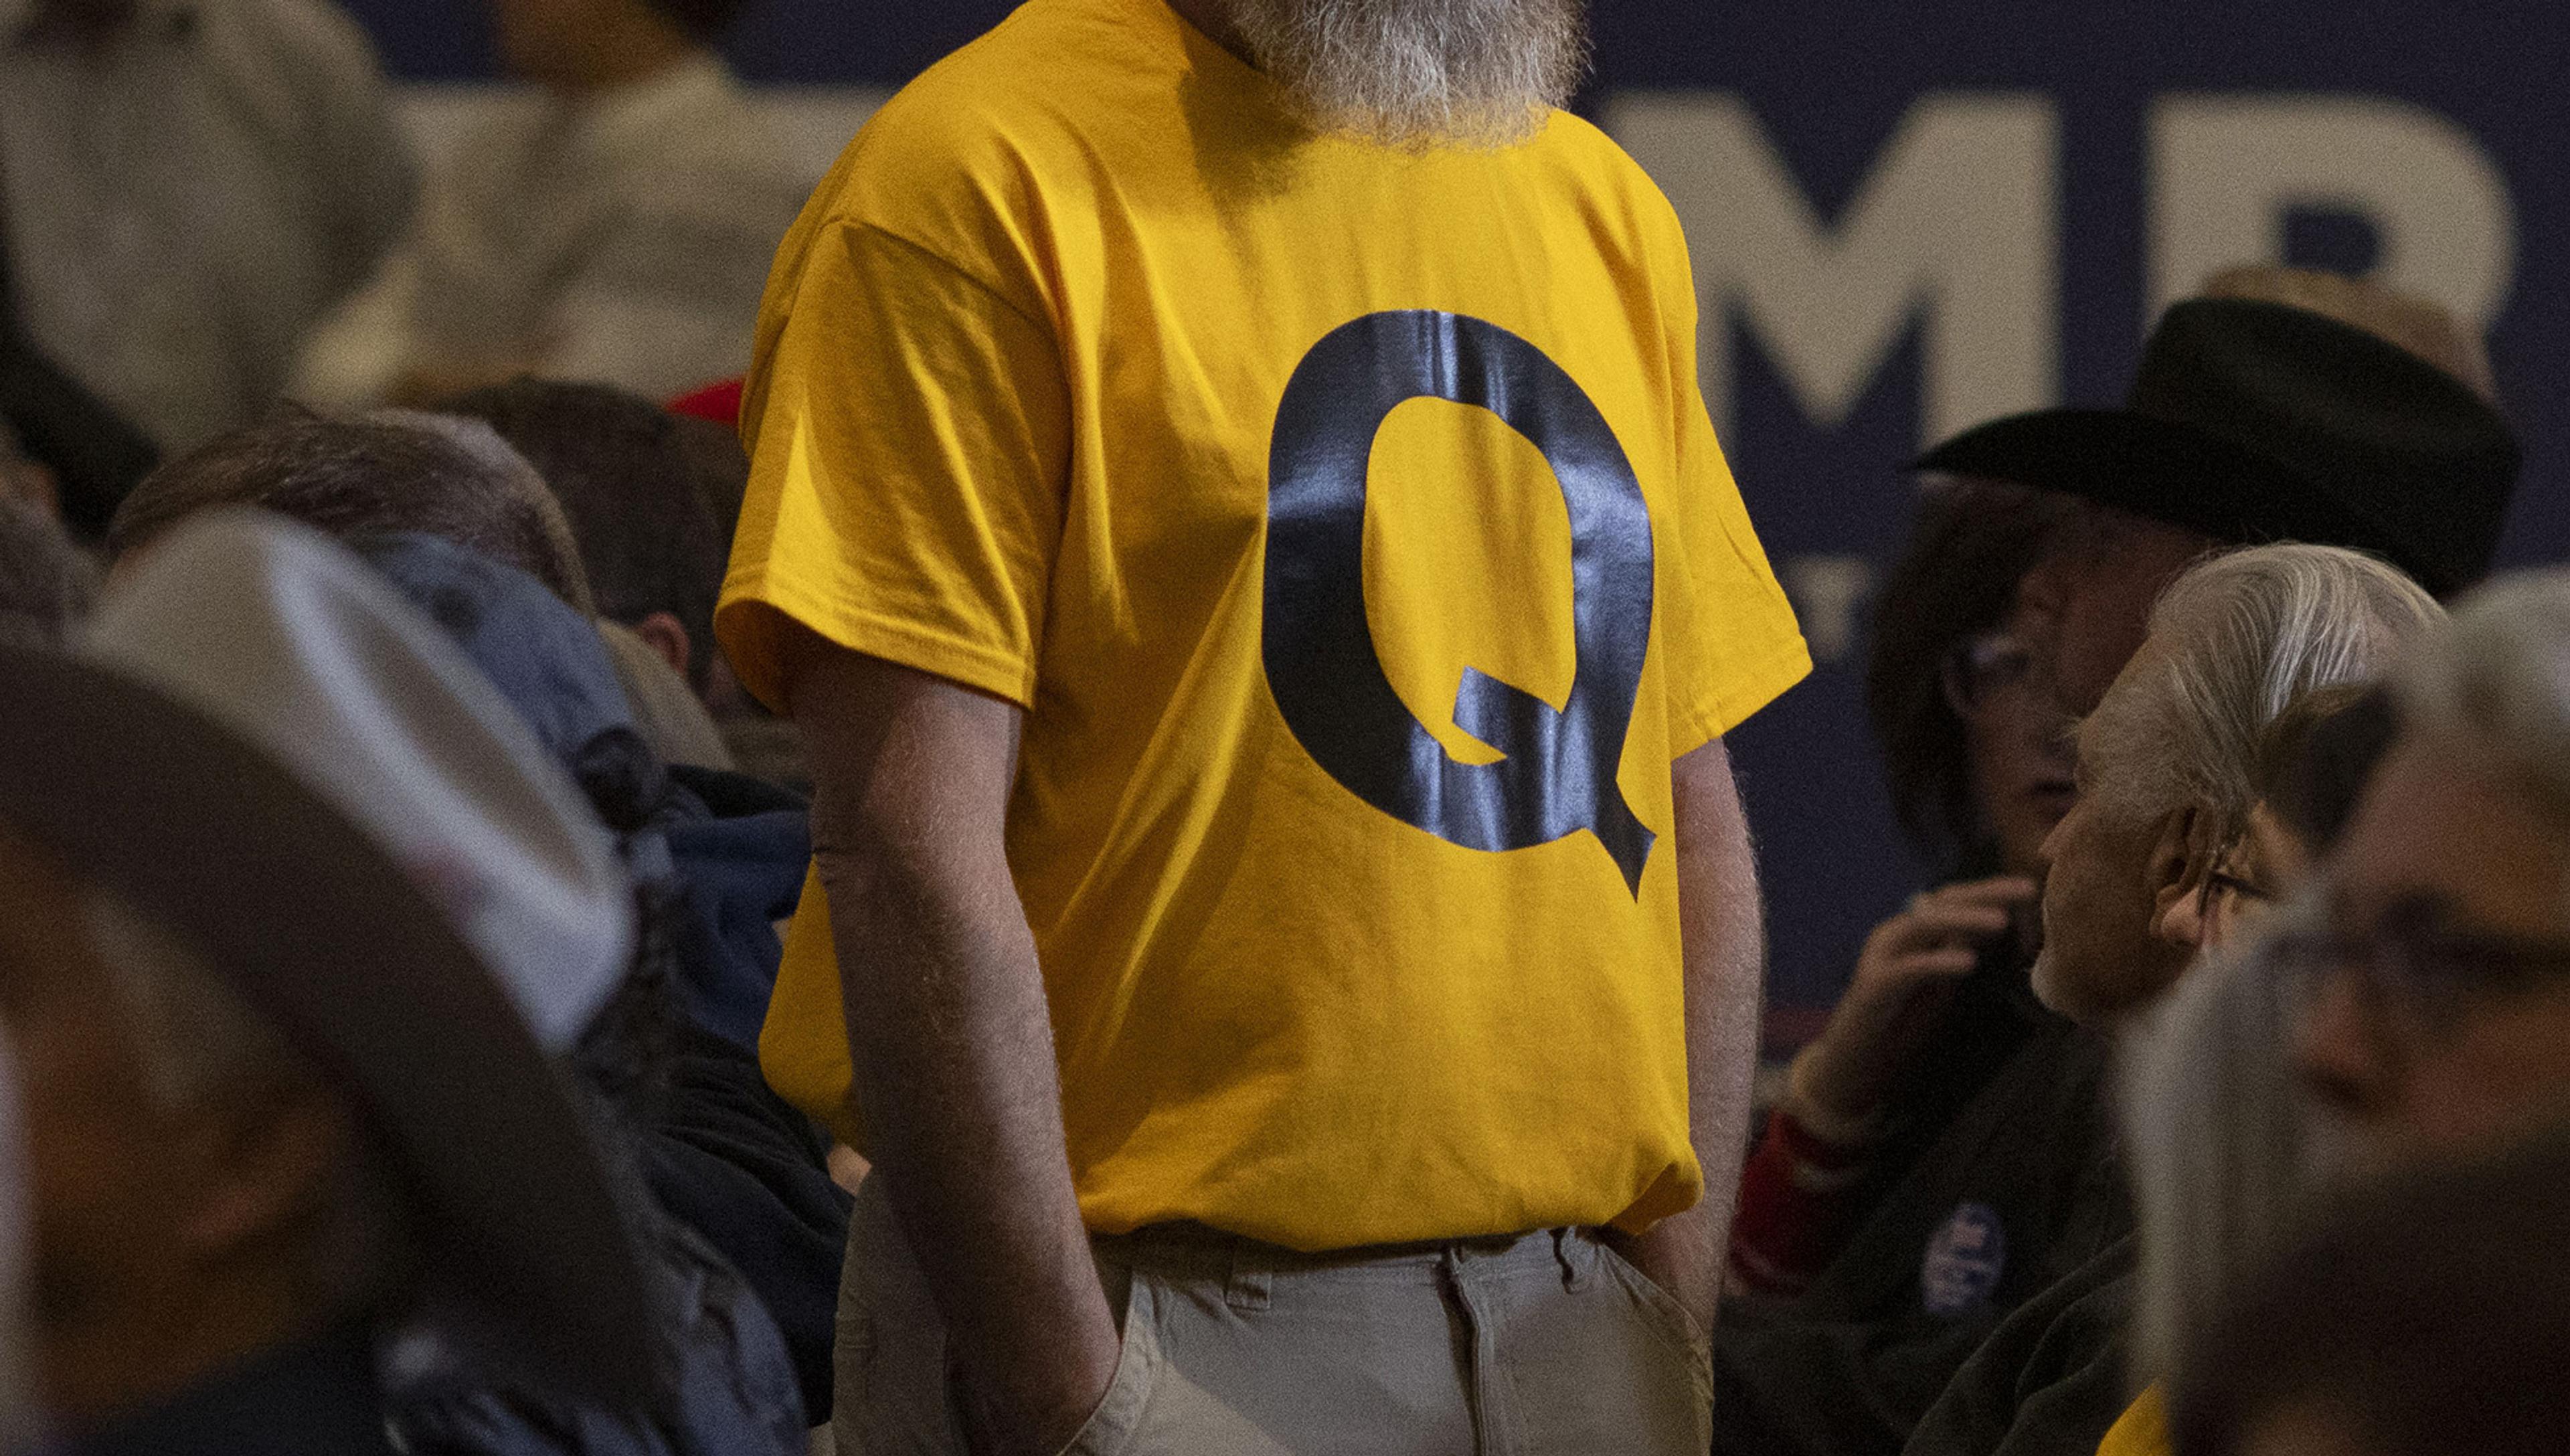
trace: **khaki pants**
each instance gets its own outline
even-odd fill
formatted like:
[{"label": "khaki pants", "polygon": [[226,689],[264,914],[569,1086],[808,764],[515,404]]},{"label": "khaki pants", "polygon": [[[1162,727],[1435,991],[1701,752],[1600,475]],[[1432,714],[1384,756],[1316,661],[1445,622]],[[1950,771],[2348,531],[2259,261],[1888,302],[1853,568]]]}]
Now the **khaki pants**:
[{"label": "khaki pants", "polygon": [[[1315,1257],[1190,1227],[1174,1226],[1093,1241],[1102,1278],[1123,1326],[1123,1350],[1104,1403],[1067,1451],[1084,1456],[1284,1456],[1288,1453],[1414,1453],[1418,1456],[1701,1456],[1710,1446],[1711,1375],[1708,1344],[1676,1301],[1581,1230]],[[839,1313],[834,1424],[840,1456],[960,1456],[964,1448],[948,1409],[943,1328],[877,1182],[870,1180],[856,1202]]]}]

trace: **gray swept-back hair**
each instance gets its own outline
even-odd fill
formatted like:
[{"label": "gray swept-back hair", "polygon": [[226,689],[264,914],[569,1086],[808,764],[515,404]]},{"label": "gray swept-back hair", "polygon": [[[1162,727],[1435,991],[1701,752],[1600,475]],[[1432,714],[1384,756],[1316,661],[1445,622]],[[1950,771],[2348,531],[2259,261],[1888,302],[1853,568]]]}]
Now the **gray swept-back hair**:
[{"label": "gray swept-back hair", "polygon": [[2380,678],[2404,646],[2443,622],[2444,612],[2422,588],[2394,568],[2362,553],[2334,547],[2289,544],[2236,550],[2209,557],[2178,577],[2153,608],[2147,647],[2081,730],[2082,775],[2104,809],[2127,822],[2151,822],[2190,806],[2212,813],[2225,840],[2241,832],[2257,800],[2261,739],[2289,706],[2314,689]]},{"label": "gray swept-back hair", "polygon": [[1588,58],[1584,0],[1225,0],[1225,9],[1258,66],[1287,91],[1319,129],[1397,146],[1506,146],[1539,132],[1550,110],[1566,105],[1586,70]]},{"label": "gray swept-back hair", "polygon": [[2458,608],[2448,631],[2406,665],[2394,684],[2405,722],[2419,731],[2447,737],[2484,751],[2530,793],[2546,815],[2570,833],[2570,569],[2557,568],[2508,574],[2468,596]]}]

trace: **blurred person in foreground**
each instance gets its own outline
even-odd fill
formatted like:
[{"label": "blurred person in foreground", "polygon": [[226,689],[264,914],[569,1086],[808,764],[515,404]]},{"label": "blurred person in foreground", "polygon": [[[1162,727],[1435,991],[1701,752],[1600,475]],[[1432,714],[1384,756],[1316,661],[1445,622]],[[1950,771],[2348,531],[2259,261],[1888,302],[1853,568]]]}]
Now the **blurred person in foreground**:
[{"label": "blurred person in foreground", "polygon": [[2400,730],[2326,867],[2317,925],[2277,943],[2295,997],[2290,1024],[2292,1067],[2318,1106],[2315,1139],[2328,1173],[2351,1181],[2395,1174],[2393,1190],[2357,1202],[2335,1229],[2295,1254],[2195,1341],[2171,1391],[2181,1452],[2402,1456],[2438,1450],[2507,1453],[2557,1450],[2562,1429],[2563,1214],[2559,1128],[2570,1105],[2570,574],[2555,570],[2507,576],[2462,604],[2449,630],[2404,665],[2396,683]]},{"label": "blurred person in foreground", "polygon": [[611,383],[657,399],[742,369],[770,259],[809,187],[714,49],[742,0],[487,0],[506,72],[539,91],[466,138],[429,185],[416,228],[374,284],[331,324],[302,371],[314,397],[338,403],[423,402],[527,373]]},{"label": "blurred person in foreground", "polygon": [[[2018,639],[2067,716],[2089,711],[2144,637],[2153,600],[2185,565],[2218,546],[2296,540],[2374,551],[2441,593],[2459,589],[2485,573],[2512,496],[2519,452],[2492,402],[2486,354],[2455,321],[2433,306],[2336,275],[2250,267],[2227,271],[2159,320],[2123,408],[2051,410],[1989,423],[1936,448],[1918,464],[1932,476],[2015,483],[2066,501],[2067,516],[2017,589]],[[2105,1158],[2104,1044],[2051,1017],[2038,1027],[1879,1196],[1798,1298],[1731,1322],[1717,1339],[1718,1447],[1727,1454],[1797,1451],[1819,1456],[1897,1451],[1923,1407],[2017,1300],[2050,1282],[2015,1266],[2097,1245],[2096,1190],[2078,1173]],[[1852,1015],[1836,1032],[1833,1061],[1877,1068],[1877,1085],[1962,1055],[1990,1023],[1951,1017],[1923,1038],[1895,1017]],[[1835,1124],[1861,1130],[1906,1120],[1904,1107],[1835,1107]],[[1989,1129],[2052,1129],[2037,1158]],[[1815,1164],[1845,1167],[1863,1151],[1814,1147]]]},{"label": "blurred person in foreground", "polygon": [[[328,542],[273,516],[229,515],[185,527],[119,586],[85,643],[223,712],[243,693],[292,699],[302,712],[274,742],[359,813],[378,812],[376,776],[417,771],[434,786],[441,766],[504,754],[518,775],[488,780],[493,813],[556,814],[576,838],[604,842],[614,852],[600,893],[625,897],[619,944],[604,948],[527,929],[529,956],[609,955],[613,971],[602,1002],[576,1025],[561,1064],[577,1081],[614,1175],[610,1193],[641,1251],[654,1399],[645,1406],[597,1404],[517,1378],[428,1331],[406,1331],[385,1354],[396,1426],[411,1448],[495,1456],[750,1456],[799,1450],[803,1432],[792,1367],[775,1329],[740,1275],[686,1220],[695,1205],[660,1197],[672,1171],[660,1154],[677,1089],[669,1083],[668,926],[650,846],[623,813],[604,831],[600,817],[628,803],[609,789],[617,781],[648,782],[648,760],[629,725],[594,732],[571,697],[621,710],[619,690],[587,625],[528,578],[509,576],[559,617],[498,621],[462,575],[404,571],[394,578],[420,593],[436,623],[404,606],[381,577]],[[448,644],[479,645],[475,621],[510,629],[517,662],[548,661],[554,694],[537,712],[516,712],[525,673],[489,673]],[[386,563],[415,562],[398,540],[382,546]],[[411,537],[417,546],[478,561],[446,544]],[[488,874],[516,873],[518,857],[500,854]],[[559,648],[564,641],[589,647],[587,663]],[[436,873],[465,879],[476,871],[441,864]],[[411,833],[397,816],[383,821],[394,836]]]},{"label": "blurred person in foreground", "polygon": [[621,624],[600,618],[576,535],[564,510],[535,468],[480,421],[402,409],[349,417],[322,416],[296,406],[173,459],[138,486],[107,527],[106,546],[112,561],[131,557],[177,522],[214,506],[248,505],[279,512],[344,540],[361,534],[409,531],[442,537],[533,573],[567,603],[595,621],[611,650],[646,740],[664,761],[729,765],[717,729],[664,659]]},{"label": "blurred person in foreground", "polygon": [[2204,959],[2119,1045],[2118,1107],[2140,1238],[2129,1338],[2131,1383],[2151,1382],[2100,1445],[2100,1456],[2163,1456],[2170,1450],[2164,1378],[2190,1354],[2194,1342],[2305,1224],[2332,1182],[2307,1097],[2294,1078],[2288,1054],[2299,996],[2276,951],[2315,918],[2310,873],[2336,844],[2396,726],[2386,689],[2351,684],[2307,693],[2271,727],[2259,755],[2261,800],[2202,888]]},{"label": "blurred person in foreground", "polygon": [[2324,1123],[2348,1167],[2375,1168],[2489,1147],[2570,1111],[2570,572],[2548,571],[2510,576],[2470,599],[2447,634],[2404,670],[2397,682],[2401,729],[2328,867],[2330,898],[2323,931],[2292,947],[2306,995],[2295,1046],[2298,1071],[2324,1108]]},{"label": "blurred person in foreground", "polygon": [[0,499],[0,644],[24,646],[57,646],[64,643],[93,606],[98,585],[98,570],[51,516],[14,501]]},{"label": "blurred person in foreground", "polygon": [[[411,214],[413,164],[370,49],[356,24],[329,0],[0,0],[0,408],[10,403],[21,344],[64,375],[30,398],[60,404],[89,390],[167,451],[184,450],[262,415],[282,394],[307,330],[371,271]],[[80,491],[67,501],[82,524],[96,530],[115,504]],[[96,450],[96,441],[38,440],[31,420],[18,420],[39,455]]]},{"label": "blurred person in foreground", "polygon": [[850,1235],[836,1425],[843,1450],[1703,1451],[1707,1352],[1746,1118],[1763,947],[1753,862],[1722,736],[1808,672],[1809,660],[1695,391],[1696,311],[1685,244],[1665,198],[1603,135],[1563,111],[1586,48],[1576,0],[1035,0],[891,101],[861,134],[782,249],[746,402],[754,470],[718,630],[745,685],[800,726],[815,770],[819,883],[796,919],[763,1043],[772,1077],[876,1159]]},{"label": "blurred person in foreground", "polygon": [[[111,527],[107,546],[119,564],[146,556],[163,534],[204,513],[223,506],[252,506],[285,515],[350,544],[406,533],[438,538],[534,577],[598,637],[616,625],[599,619],[594,590],[569,517],[535,469],[479,420],[400,411],[343,419],[291,410],[260,426],[228,435],[162,467],[138,489]],[[751,1046],[782,949],[772,925],[790,910],[800,882],[787,886],[782,869],[809,841],[800,800],[722,769],[689,764],[668,745],[670,717],[647,710],[669,694],[634,683],[638,652],[649,671],[674,681],[675,670],[629,633],[630,650],[607,642],[633,726],[652,755],[653,805],[695,913],[692,940],[679,973],[692,1010],[711,1030]],[[678,734],[680,747],[715,734],[698,707],[695,727]],[[548,705],[521,701],[522,711],[545,712]],[[538,685],[561,685],[538,672]]]},{"label": "blurred person in foreground", "polygon": [[[847,1231],[848,1197],[831,1182],[817,1128],[766,1089],[753,1056],[755,1029],[774,970],[774,918],[790,912],[792,904],[727,896],[738,866],[712,848],[726,842],[689,790],[708,775],[660,765],[642,741],[597,633],[575,612],[523,572],[435,537],[401,534],[357,538],[357,553],[439,624],[529,725],[546,753],[569,772],[611,832],[641,892],[641,949],[624,997],[634,1003],[612,1054],[587,1058],[582,1069],[626,1116],[653,1194],[668,1212],[697,1233],[732,1267],[699,1274],[709,1327],[758,1321],[734,1310],[742,1281],[778,1323],[811,1419],[827,1420],[835,1281]],[[717,1338],[704,1358],[747,1363],[766,1352],[756,1339],[735,1348]],[[809,854],[798,808],[789,828],[799,854]],[[740,943],[753,935],[767,947],[764,961]]]},{"label": "blurred person in foreground", "polygon": [[[732,1261],[783,1324],[799,1369],[826,1369],[831,1326],[824,1298],[799,1286],[832,1271],[847,1219],[804,1120],[763,1089],[750,1056],[780,948],[772,923],[791,904],[778,901],[771,840],[804,836],[802,810],[732,803],[760,792],[732,776],[669,768],[618,680],[593,618],[576,605],[593,595],[562,510],[526,464],[478,422],[394,413],[349,421],[292,413],[170,462],[135,494],[110,537],[121,574],[151,560],[165,538],[222,507],[252,505],[296,519],[360,549],[460,643],[623,841],[646,897],[650,987],[622,1065],[600,1066],[598,1082],[628,1107],[663,1206]],[[727,1278],[699,1282],[720,1294]]]},{"label": "blurred person in foreground", "polygon": [[0,671],[0,1018],[35,1055],[22,1067],[35,1226],[39,1368],[44,1397],[78,1451],[389,1451],[399,1399],[387,1389],[383,1343],[412,1328],[516,1383],[629,1411],[653,1407],[662,1381],[642,1252],[619,1209],[614,1156],[548,1054],[569,1051],[616,989],[632,939],[630,893],[601,832],[483,684],[381,586],[304,536],[237,521],[192,534],[132,578],[74,656],[8,649]]},{"label": "blurred person in foreground", "polygon": [[2525,1147],[2469,1161],[2440,1161],[2351,1204],[2243,1292],[2210,1331],[2183,1378],[2176,1451],[2190,1456],[2552,1456],[2570,1429],[2570,1382],[2563,1375],[2563,1350],[2570,1347],[2570,1263],[2562,1254],[2570,1218],[2570,1138],[2556,1130]]},{"label": "blurred person in foreground", "polygon": [[[2401,651],[2442,623],[2443,611],[2416,583],[2376,559],[2339,548],[2290,545],[2245,549],[2214,557],[2182,574],[2154,608],[2145,642],[2079,730],[2080,795],[2047,844],[2043,941],[2031,982],[2046,1004],[2094,1035],[2127,1036],[2231,922],[2232,910],[2211,902],[2232,896],[2243,841],[2256,834],[2261,752],[2273,727],[2309,692],[2381,677]],[[1906,1449],[1916,1456],[2094,1452],[2130,1404],[2126,1338],[2135,1261],[2134,1218],[2116,1142],[2107,1128],[2078,1130],[2106,1196],[2094,1201],[2084,1238],[2037,1252],[2052,1278],[1999,1325],[1921,1420]],[[2085,1116],[2108,1121],[2104,1097],[2092,1095]]]}]

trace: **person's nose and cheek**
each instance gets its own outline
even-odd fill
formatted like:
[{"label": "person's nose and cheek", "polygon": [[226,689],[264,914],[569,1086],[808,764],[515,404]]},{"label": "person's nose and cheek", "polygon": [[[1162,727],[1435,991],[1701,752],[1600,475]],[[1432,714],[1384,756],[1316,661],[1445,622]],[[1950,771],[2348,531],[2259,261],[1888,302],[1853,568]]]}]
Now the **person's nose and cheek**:
[{"label": "person's nose and cheek", "polygon": [[2397,1061],[2387,1041],[2378,1006],[2356,974],[2342,967],[2313,971],[2303,991],[2291,1038],[2292,1072],[2325,1114],[2345,1123],[2360,1125],[2380,1123],[2395,1106],[2400,1079]]}]

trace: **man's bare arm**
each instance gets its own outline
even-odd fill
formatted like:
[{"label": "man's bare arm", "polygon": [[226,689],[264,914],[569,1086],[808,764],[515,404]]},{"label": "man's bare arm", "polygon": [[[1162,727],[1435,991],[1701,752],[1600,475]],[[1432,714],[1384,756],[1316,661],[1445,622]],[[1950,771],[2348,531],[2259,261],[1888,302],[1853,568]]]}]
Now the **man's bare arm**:
[{"label": "man's bare arm", "polygon": [[1663,1222],[1631,1245],[1635,1263],[1690,1309],[1709,1332],[1714,1327],[1750,1115],[1751,1087],[1760,1035],[1765,945],[1762,908],[1748,827],[1724,744],[1719,739],[1673,765],[1692,1142],[1705,1179],[1705,1197],[1696,1208]]},{"label": "man's bare arm", "polygon": [[1022,716],[1015,706],[927,674],[838,648],[805,631],[789,657],[788,697],[817,781],[812,827],[848,1006],[856,1095],[874,1164],[954,1340],[977,1449],[1048,1454],[1069,1441],[1102,1397],[1118,1355],[1117,1332],[1090,1254],[1070,1175],[1050,1017],[1033,937],[1004,856],[1004,831]]}]

